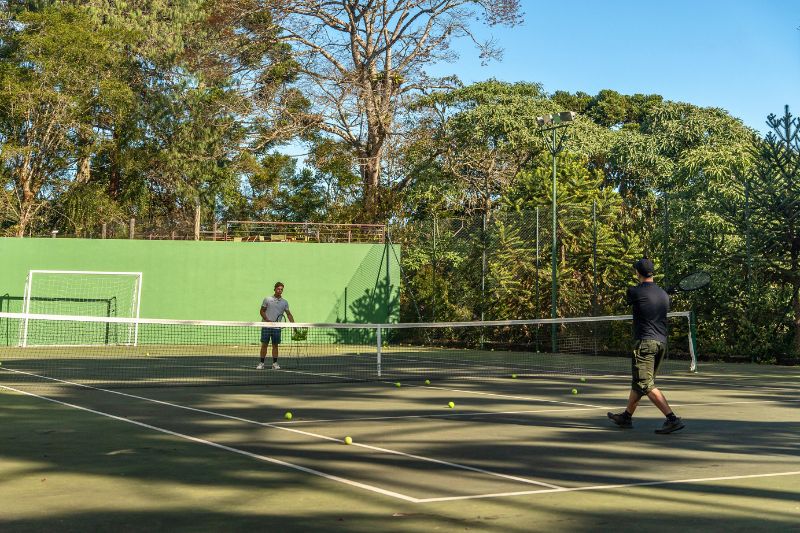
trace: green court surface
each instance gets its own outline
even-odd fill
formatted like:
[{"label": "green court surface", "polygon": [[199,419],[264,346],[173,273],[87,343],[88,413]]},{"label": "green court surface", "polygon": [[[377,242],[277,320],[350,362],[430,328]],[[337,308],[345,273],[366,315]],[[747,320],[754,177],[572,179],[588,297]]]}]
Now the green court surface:
[{"label": "green court surface", "polygon": [[606,417],[606,411],[622,409],[629,387],[623,376],[549,377],[493,377],[403,382],[396,388],[394,381],[277,385],[108,389],[11,382],[4,368],[0,388],[0,494],[2,531],[216,531],[259,530],[288,531],[331,530],[364,531],[575,531],[612,530],[785,531],[800,528],[800,368],[713,364],[703,366],[698,374],[675,372],[660,378],[660,386],[688,427],[672,435],[653,434],[663,417],[645,399],[630,430],[616,429]]}]

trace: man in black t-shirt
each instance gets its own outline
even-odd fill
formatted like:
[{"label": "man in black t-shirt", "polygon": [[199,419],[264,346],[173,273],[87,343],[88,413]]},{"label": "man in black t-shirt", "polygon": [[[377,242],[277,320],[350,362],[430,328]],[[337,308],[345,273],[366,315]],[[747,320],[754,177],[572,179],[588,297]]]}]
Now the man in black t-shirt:
[{"label": "man in black t-shirt", "polygon": [[667,331],[667,314],[669,310],[670,302],[668,294],[653,282],[654,267],[651,259],[643,258],[633,264],[639,282],[637,286],[629,288],[627,292],[627,303],[633,307],[634,333],[634,346],[632,364],[632,385],[626,410],[622,413],[617,414],[609,412],[607,416],[621,428],[632,428],[632,416],[643,396],[647,396],[666,417],[663,426],[655,431],[660,434],[666,434],[685,428],[682,420],[674,414],[662,392],[655,385],[655,377],[659,366],[666,353]]}]

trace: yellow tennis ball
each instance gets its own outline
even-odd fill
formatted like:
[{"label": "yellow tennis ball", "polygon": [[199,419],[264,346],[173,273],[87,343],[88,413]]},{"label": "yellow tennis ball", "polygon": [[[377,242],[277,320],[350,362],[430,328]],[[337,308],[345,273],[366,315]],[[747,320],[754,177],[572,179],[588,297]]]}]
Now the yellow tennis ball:
[{"label": "yellow tennis ball", "polygon": [[426,379],[425,382],[426,385],[430,385],[430,383],[431,383],[429,379]]},{"label": "yellow tennis ball", "polygon": [[286,412],[284,416],[286,418],[284,419],[290,420],[294,417],[293,416],[291,412]]},{"label": "yellow tennis ball", "polygon": [[585,383],[586,382],[586,378],[585,377],[581,377],[580,380],[580,381]]},{"label": "yellow tennis ball", "polygon": [[350,436],[346,436],[348,437],[345,437],[344,442],[347,446],[348,445],[352,444],[353,441],[351,437]]},{"label": "yellow tennis ball", "polygon": [[448,404],[449,409],[450,408],[454,408],[455,407],[455,403],[452,401],[451,400]]},{"label": "yellow tennis ball", "polygon": [[577,395],[578,394],[578,390],[574,388],[573,387],[572,391],[571,391],[573,395]]},{"label": "yellow tennis ball", "polygon": [[399,388],[400,386],[401,388],[401,384],[400,382],[396,382],[395,385],[395,386]]},{"label": "yellow tennis ball", "polygon": [[146,352],[146,356],[150,356],[150,353],[148,352]]},{"label": "yellow tennis ball", "polygon": [[512,374],[511,378],[512,377],[514,379],[518,378],[517,377],[517,374]]}]

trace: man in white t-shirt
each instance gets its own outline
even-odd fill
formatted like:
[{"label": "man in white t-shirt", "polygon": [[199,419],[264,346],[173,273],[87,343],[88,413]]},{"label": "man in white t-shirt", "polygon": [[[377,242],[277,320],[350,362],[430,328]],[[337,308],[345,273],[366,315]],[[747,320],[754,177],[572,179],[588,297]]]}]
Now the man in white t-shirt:
[{"label": "man in white t-shirt", "polygon": [[[274,287],[274,295],[263,300],[260,310],[260,314],[264,322],[280,322],[285,312],[290,322],[294,322],[293,316],[289,309],[289,305],[287,301],[281,297],[284,287],[283,283],[277,282]],[[281,328],[264,327],[261,332],[261,338],[260,361],[256,368],[260,370],[265,368],[265,360],[270,340],[272,341],[272,359],[273,357],[272,369],[277,370],[281,368],[278,364],[278,346],[281,341]]]}]

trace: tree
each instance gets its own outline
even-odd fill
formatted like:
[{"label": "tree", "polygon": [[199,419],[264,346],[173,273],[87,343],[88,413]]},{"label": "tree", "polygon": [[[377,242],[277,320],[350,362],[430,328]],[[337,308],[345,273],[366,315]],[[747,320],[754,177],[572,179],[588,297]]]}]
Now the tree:
[{"label": "tree", "polygon": [[275,213],[279,219],[292,222],[317,222],[325,220],[327,204],[327,195],[325,190],[310,168],[303,168],[299,173],[295,173],[282,183],[276,201]]},{"label": "tree", "polygon": [[507,188],[522,169],[541,148],[534,118],[549,106],[538,85],[525,83],[507,84],[491,80],[453,91],[435,95],[426,100],[431,104],[440,107],[439,115],[441,119],[433,136],[436,151],[442,169],[449,180],[460,183],[465,194],[458,202],[466,211],[474,210],[491,215],[494,200]]},{"label": "tree", "polygon": [[[783,116],[770,115],[766,122],[772,130],[762,139],[754,138],[752,149],[755,164],[749,174],[738,174],[743,177],[737,184],[741,193],[739,204],[728,204],[729,220],[736,224],[741,235],[749,235],[753,253],[758,257],[755,265],[759,275],[764,277],[769,284],[778,289],[778,294],[786,294],[789,301],[783,300],[784,309],[773,309],[772,322],[779,323],[785,315],[791,316],[792,332],[791,350],[795,356],[800,355],[800,118],[793,116],[786,105]],[[744,211],[748,216],[736,216]]]},{"label": "tree", "polygon": [[[453,80],[430,79],[425,72],[425,67],[439,61],[452,59],[454,55],[448,44],[455,38],[467,37],[478,43],[469,25],[480,13],[489,25],[501,24],[512,25],[521,21],[518,0],[495,2],[484,0],[383,0],[372,2],[345,1],[321,2],[314,0],[274,0],[271,4],[273,19],[282,29],[281,39],[292,46],[298,62],[299,86],[312,102],[311,111],[320,130],[345,142],[352,152],[362,181],[363,217],[370,221],[382,219],[381,195],[385,188],[381,176],[387,151],[398,136],[398,116],[406,105],[408,96],[431,88],[453,86]],[[499,56],[499,51],[489,42],[478,45],[484,61]]]},{"label": "tree", "polygon": [[[557,166],[557,195],[559,204],[558,229],[559,316],[572,316],[588,314],[592,312],[613,314],[620,311],[621,295],[630,278],[630,265],[642,248],[642,238],[639,234],[624,231],[623,200],[616,190],[602,186],[603,177],[600,171],[589,167],[587,158],[583,155],[567,152],[560,154]],[[551,231],[549,205],[552,200],[551,183],[551,160],[548,153],[537,158],[530,167],[521,173],[513,185],[504,191],[502,203],[506,211],[523,215],[529,220],[539,217],[541,248],[530,263],[538,262],[540,266],[530,277],[539,276],[541,285],[549,287],[551,273],[549,268]],[[544,316],[549,308],[549,294],[539,294],[538,313]],[[593,273],[596,265],[598,292],[595,301]],[[527,240],[532,240],[533,232],[529,230]],[[598,260],[594,265],[594,251]],[[536,209],[546,206],[537,213]]]},{"label": "tree", "polygon": [[95,143],[100,134],[93,129],[92,115],[112,114],[131,97],[130,89],[116,75],[124,60],[110,44],[113,37],[108,31],[94,31],[85,10],[68,6],[46,7],[38,12],[22,11],[12,24],[4,24],[0,29],[0,136],[4,148],[0,156],[0,172],[11,191],[7,207],[13,214],[14,233],[21,237],[48,202],[74,184],[88,180],[85,159],[86,148]]},{"label": "tree", "polygon": [[[436,301],[423,302],[424,309],[434,309],[437,316],[473,317],[488,298],[494,303],[488,306],[492,318],[517,318],[521,316],[542,316],[549,305],[544,289],[537,292],[536,284],[549,285],[549,268],[538,268],[535,261],[537,246],[536,208],[550,203],[551,158],[545,152],[535,116],[558,110],[537,84],[521,83],[510,84],[491,80],[424,98],[418,102],[421,119],[413,137],[417,142],[408,145],[407,166],[416,177],[410,184],[402,217],[412,220],[426,238],[418,244],[429,248],[422,253],[407,254],[409,268],[430,272],[432,282],[420,284],[418,293],[435,297]],[[575,134],[568,144],[577,151],[559,160],[559,204],[567,206],[560,217],[560,275],[564,287],[560,307],[563,315],[587,312],[592,293],[591,261],[592,205],[597,201],[599,216],[605,220],[622,211],[621,197],[610,188],[602,188],[603,172],[589,164],[589,157],[602,152],[603,129],[581,118],[572,127]],[[616,226],[604,223],[599,230],[603,255],[599,270],[603,280],[619,281],[624,271],[616,267],[632,254],[637,241],[615,232]],[[542,242],[549,241],[549,207],[540,214]],[[448,290],[434,280],[447,279],[454,285]],[[442,218],[458,217],[457,223]],[[602,297],[597,305],[606,305]]]},{"label": "tree", "polygon": [[[295,75],[289,47],[279,43],[269,13],[258,0],[189,0],[177,3],[166,0],[134,0],[125,4],[86,0],[95,16],[95,23],[131,37],[123,49],[130,61],[126,77],[138,96],[134,111],[126,116],[116,117],[108,141],[96,155],[111,197],[125,205],[130,215],[144,219],[155,229],[193,226],[197,236],[201,222],[211,223],[219,213],[227,211],[245,213],[255,190],[268,195],[254,203],[269,200],[271,187],[260,187],[265,175],[270,175],[269,151],[303,127],[297,120],[307,102],[296,90],[285,85]],[[252,188],[239,187],[237,181],[260,183]]]}]

